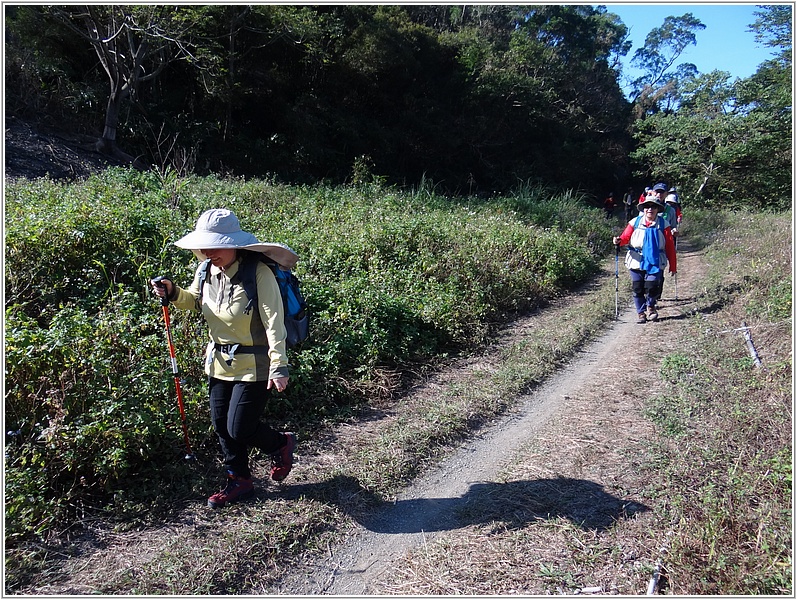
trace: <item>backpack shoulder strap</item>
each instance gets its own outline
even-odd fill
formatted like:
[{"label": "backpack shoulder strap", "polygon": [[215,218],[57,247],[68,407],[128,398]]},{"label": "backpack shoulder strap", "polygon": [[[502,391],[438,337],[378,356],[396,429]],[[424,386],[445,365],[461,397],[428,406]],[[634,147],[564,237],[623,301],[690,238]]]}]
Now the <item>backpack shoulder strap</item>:
[{"label": "backpack shoulder strap", "polygon": [[[274,273],[276,266],[270,259],[261,253],[257,253],[249,252],[244,255],[241,261],[238,272],[234,277],[244,289],[248,299],[247,305],[244,309],[244,314],[249,314],[257,301],[257,286],[256,273],[257,265],[262,262],[268,265]],[[211,260],[207,259],[200,265],[199,278],[199,298],[198,303],[201,307],[204,285],[208,278]]]},{"label": "backpack shoulder strap", "polygon": [[262,253],[259,257],[251,253],[247,253],[242,260],[238,273],[238,278],[248,298],[248,302],[244,310],[244,314],[249,314],[257,302],[257,287],[256,272],[259,262],[264,262]]},{"label": "backpack shoulder strap", "polygon": [[211,261],[209,259],[205,259],[202,263],[200,267],[199,274],[199,295],[198,304],[201,309],[202,301],[204,285],[207,280]]}]

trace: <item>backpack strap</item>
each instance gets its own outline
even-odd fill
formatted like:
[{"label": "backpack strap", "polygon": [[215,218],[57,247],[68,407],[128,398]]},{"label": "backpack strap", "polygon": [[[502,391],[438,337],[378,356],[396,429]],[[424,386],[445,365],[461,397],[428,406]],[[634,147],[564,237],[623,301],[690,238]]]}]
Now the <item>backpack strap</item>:
[{"label": "backpack strap", "polygon": [[257,266],[260,260],[255,254],[247,253],[243,258],[236,276],[239,282],[243,287],[248,299],[248,302],[243,312],[248,315],[252,310],[257,300],[257,289],[256,272]]},{"label": "backpack strap", "polygon": [[[657,229],[663,232],[665,228],[664,223],[664,218],[660,213],[656,219]],[[635,220],[633,225],[634,229],[638,229],[640,225],[640,222],[643,217],[641,214]]]},{"label": "backpack strap", "polygon": [[[258,263],[262,261],[271,267],[273,272],[275,267],[271,265],[264,255],[262,259],[255,253],[248,252],[242,257],[238,272],[233,278],[233,282],[242,285],[247,296],[248,302],[243,312],[248,315],[254,306],[257,300],[257,292],[256,271]],[[207,259],[200,265],[199,276],[199,295],[198,304],[201,308],[204,287],[209,275],[211,260]]]},{"label": "backpack strap", "polygon": [[201,311],[204,285],[207,280],[209,272],[211,262],[210,258],[203,261],[200,267],[199,274],[199,296],[197,304]]}]

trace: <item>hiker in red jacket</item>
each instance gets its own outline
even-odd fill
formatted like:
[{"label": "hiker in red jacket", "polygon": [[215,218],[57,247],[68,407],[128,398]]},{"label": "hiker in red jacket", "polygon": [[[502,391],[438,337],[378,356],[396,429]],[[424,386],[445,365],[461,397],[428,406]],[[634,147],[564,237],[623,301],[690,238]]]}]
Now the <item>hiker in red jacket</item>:
[{"label": "hiker in red jacket", "polygon": [[621,235],[613,238],[613,244],[620,246],[628,246],[628,252],[624,264],[629,270],[631,278],[633,296],[639,323],[645,323],[649,318],[653,321],[658,320],[657,305],[663,291],[664,271],[667,267],[673,276],[677,271],[675,247],[670,225],[661,215],[665,207],[658,199],[649,198],[639,204],[640,215],[630,221]]},{"label": "hiker in red jacket", "polygon": [[604,201],[603,206],[605,213],[606,218],[609,219],[612,217],[616,204],[614,197],[613,192],[610,192],[607,197]]}]

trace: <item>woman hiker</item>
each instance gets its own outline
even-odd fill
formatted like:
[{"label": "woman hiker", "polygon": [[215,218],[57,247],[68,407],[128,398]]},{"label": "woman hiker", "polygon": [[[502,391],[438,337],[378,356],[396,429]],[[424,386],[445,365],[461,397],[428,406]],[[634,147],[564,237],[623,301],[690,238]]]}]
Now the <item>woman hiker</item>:
[{"label": "woman hiker", "polygon": [[253,496],[254,489],[248,456],[248,448],[256,448],[272,457],[271,479],[283,481],[291,471],[297,438],[294,433],[277,431],[260,421],[270,389],[283,392],[288,384],[289,378],[283,308],[279,287],[270,268],[264,263],[258,264],[256,272],[257,310],[243,311],[248,301],[244,289],[236,277],[245,251],[265,252],[276,259],[288,252],[279,263],[288,264],[296,261],[296,254],[281,245],[258,242],[253,234],[242,231],[237,217],[227,209],[211,209],[199,216],[195,230],[174,243],[178,247],[192,250],[198,258],[211,260],[204,288],[200,294],[200,266],[189,289],[184,289],[167,279],[159,278],[151,282],[155,295],[168,299],[176,308],[201,312],[208,324],[210,337],[205,356],[205,372],[208,377],[211,420],[221,446],[227,479],[225,488],[209,497],[208,506],[215,508]]},{"label": "woman hiker", "polygon": [[675,247],[670,225],[661,215],[665,206],[656,198],[648,198],[639,204],[640,215],[630,221],[621,235],[613,238],[613,243],[618,246],[629,246],[624,265],[629,269],[632,283],[632,291],[639,323],[645,323],[649,317],[652,321],[658,320],[657,305],[662,293],[664,276],[664,271],[667,267],[673,276],[677,271]]}]

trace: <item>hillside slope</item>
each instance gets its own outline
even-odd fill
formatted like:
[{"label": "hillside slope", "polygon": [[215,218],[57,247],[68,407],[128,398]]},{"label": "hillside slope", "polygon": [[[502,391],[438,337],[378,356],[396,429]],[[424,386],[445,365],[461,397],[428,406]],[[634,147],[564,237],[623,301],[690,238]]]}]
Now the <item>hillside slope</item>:
[{"label": "hillside slope", "polygon": [[53,179],[73,180],[89,176],[117,163],[95,151],[94,146],[96,138],[25,121],[12,116],[7,116],[4,125],[4,174],[8,177],[20,177],[31,179],[48,176]]}]

